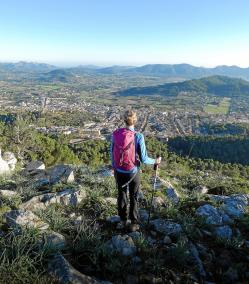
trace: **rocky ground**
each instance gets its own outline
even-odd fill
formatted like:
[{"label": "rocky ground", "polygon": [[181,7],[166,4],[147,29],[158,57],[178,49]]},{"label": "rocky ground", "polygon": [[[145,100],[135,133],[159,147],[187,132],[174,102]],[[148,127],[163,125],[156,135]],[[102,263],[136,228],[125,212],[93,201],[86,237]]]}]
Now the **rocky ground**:
[{"label": "rocky ground", "polygon": [[198,187],[191,193],[177,191],[168,180],[161,180],[152,204],[153,208],[150,223],[148,220],[151,191],[145,190],[140,195],[140,211],[141,227],[139,231],[130,232],[128,228],[120,230],[116,228],[120,218],[116,215],[116,194],[114,178],[107,170],[94,172],[84,167],[76,168],[62,164],[46,170],[43,163],[37,161],[31,163],[23,170],[1,178],[0,203],[0,283],[207,283],[249,283],[249,216],[248,212],[249,194],[234,194],[229,196],[209,194],[208,188]]}]

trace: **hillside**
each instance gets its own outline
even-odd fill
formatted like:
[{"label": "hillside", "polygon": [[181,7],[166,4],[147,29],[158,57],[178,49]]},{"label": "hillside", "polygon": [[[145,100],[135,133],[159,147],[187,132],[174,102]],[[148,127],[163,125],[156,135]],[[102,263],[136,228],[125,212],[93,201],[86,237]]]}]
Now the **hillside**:
[{"label": "hillside", "polygon": [[[72,165],[55,165],[48,167],[40,161],[26,162],[22,172],[18,169],[6,176],[0,176],[0,283],[92,283],[97,284],[112,283],[123,284],[156,283],[160,284],[167,283],[191,284],[198,283],[218,283],[223,284],[234,283],[247,284],[249,279],[248,268],[249,238],[248,191],[249,167],[180,157],[168,151],[166,145],[154,139],[146,140],[150,155],[158,153],[163,157],[152,205],[151,218],[148,223],[148,215],[151,204],[154,173],[149,165],[142,168],[141,181],[141,190],[139,194],[141,229],[135,232],[116,228],[119,221],[117,213],[115,180],[107,165],[93,169],[86,160],[80,166]],[[84,152],[91,155],[90,161],[99,159],[99,149],[89,142]]]},{"label": "hillside", "polygon": [[57,82],[66,83],[73,82],[76,80],[76,76],[71,72],[67,70],[61,69],[56,69],[49,72],[44,73],[40,74],[39,75],[36,79],[37,82],[44,82],[48,83]]},{"label": "hillside", "polygon": [[48,72],[53,70],[57,68],[56,67],[52,65],[43,63],[39,63],[31,62],[19,61],[21,62],[13,63],[0,63],[0,71],[3,72],[13,72],[15,73],[20,72],[25,73],[23,72],[32,73],[37,73]]},{"label": "hillside", "polygon": [[142,87],[132,88],[120,91],[115,94],[123,96],[133,96],[144,95],[149,96],[153,95],[168,96],[176,96],[182,92],[188,92],[202,94],[212,94],[217,96],[226,97],[249,96],[249,82],[241,79],[227,77],[225,76],[212,76],[199,79],[190,80],[174,83],[169,83],[161,85],[149,87]]}]

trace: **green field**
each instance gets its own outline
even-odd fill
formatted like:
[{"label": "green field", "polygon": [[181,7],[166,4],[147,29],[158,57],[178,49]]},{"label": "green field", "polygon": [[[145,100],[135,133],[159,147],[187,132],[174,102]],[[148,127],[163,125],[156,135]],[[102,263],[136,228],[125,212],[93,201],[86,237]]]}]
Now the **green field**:
[{"label": "green field", "polygon": [[230,100],[232,99],[224,97],[226,98],[221,99],[219,103],[217,104],[208,104],[204,107],[204,111],[208,113],[215,114],[227,114],[229,112],[230,104]]}]

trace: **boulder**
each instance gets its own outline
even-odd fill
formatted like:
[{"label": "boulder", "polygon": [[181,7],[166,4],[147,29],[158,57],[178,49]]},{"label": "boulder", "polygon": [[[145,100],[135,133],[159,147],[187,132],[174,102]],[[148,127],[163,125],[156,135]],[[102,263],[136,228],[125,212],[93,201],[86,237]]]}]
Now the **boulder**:
[{"label": "boulder", "polygon": [[173,187],[170,187],[166,189],[166,195],[169,200],[174,204],[177,204],[178,203],[180,199],[180,195],[178,193]]},{"label": "boulder", "polygon": [[58,204],[75,206],[79,204],[86,196],[86,192],[83,189],[76,191],[73,189],[66,189],[62,191],[57,193],[49,193],[36,196],[32,198],[28,201],[22,204],[21,207],[23,209],[28,210],[45,209],[48,205],[58,203]]},{"label": "boulder", "polygon": [[33,161],[29,163],[28,163],[25,169],[26,172],[32,172],[38,170],[45,170],[45,164],[41,161]]},{"label": "boulder", "polygon": [[75,206],[79,204],[82,200],[86,198],[86,193],[84,190],[80,190],[76,191],[71,189],[67,189],[65,190],[64,190],[55,194],[52,198],[48,198],[48,199],[46,202],[46,204],[57,203],[59,203],[63,205],[68,205]]},{"label": "boulder", "polygon": [[38,210],[44,210],[46,207],[45,203],[41,201],[43,198],[45,194],[43,195],[36,196],[27,201],[20,205],[20,209],[33,211]]},{"label": "boulder", "polygon": [[116,215],[112,216],[107,217],[106,221],[110,223],[119,223],[120,221],[120,216]]},{"label": "boulder", "polygon": [[191,256],[191,260],[192,262],[196,267],[198,271],[198,273],[201,278],[205,278],[206,276],[206,272],[204,268],[203,264],[200,258],[199,253],[195,245],[191,242],[189,242],[189,249]]},{"label": "boulder", "polygon": [[222,209],[232,218],[238,218],[242,217],[245,213],[246,212],[246,208],[248,204],[247,200],[244,200],[243,198],[233,197],[232,197],[225,200],[223,206],[222,204]]},{"label": "boulder", "polygon": [[214,231],[214,232],[216,236],[217,237],[223,239],[231,239],[232,237],[232,233],[233,235],[231,227],[227,225],[224,226],[216,227]]},{"label": "boulder", "polygon": [[222,225],[223,223],[222,217],[218,210],[213,206],[209,204],[205,204],[205,205],[199,207],[196,211],[196,215],[200,216],[205,218],[205,222],[208,224],[213,225]]},{"label": "boulder", "polygon": [[112,237],[112,239],[107,242],[106,245],[111,251],[116,251],[125,256],[133,256],[135,255],[137,250],[135,245],[131,237],[127,235],[122,236],[120,235],[116,235]]},{"label": "boulder", "polygon": [[200,185],[196,187],[195,187],[193,191],[194,192],[198,194],[204,194],[208,193],[208,188],[205,186]]},{"label": "boulder", "polygon": [[104,197],[104,202],[108,203],[106,204],[115,205],[116,207],[117,203],[117,198],[110,197],[106,197],[105,199]]},{"label": "boulder", "polygon": [[10,173],[10,169],[8,163],[4,160],[2,158],[1,153],[1,149],[0,151],[0,174],[6,174]]},{"label": "boulder", "polygon": [[135,231],[133,232],[132,232],[128,234],[133,240],[137,240],[141,238],[142,234],[140,232],[136,231]]},{"label": "boulder", "polygon": [[74,174],[73,170],[70,166],[66,165],[57,165],[47,170],[47,172],[50,177],[50,183],[53,184],[57,183],[58,182],[63,182],[67,183],[74,182]]},{"label": "boulder", "polygon": [[158,208],[165,206],[166,206],[165,200],[161,197],[159,196],[155,197],[153,197],[152,204],[153,208],[157,209]]},{"label": "boulder", "polygon": [[11,171],[14,170],[17,162],[17,160],[14,154],[15,153],[9,152],[4,152],[3,155],[3,161],[4,159],[7,163],[9,167],[9,168]]},{"label": "boulder", "polygon": [[42,244],[48,247],[53,250],[59,250],[65,248],[66,242],[65,237],[62,235],[56,232],[50,231],[52,232],[46,232],[43,236]]},{"label": "boulder", "polygon": [[172,236],[177,236],[182,232],[182,228],[180,224],[173,222],[162,219],[156,219],[151,221],[150,222],[150,223],[154,228],[157,232],[167,235]]},{"label": "boulder", "polygon": [[6,219],[6,223],[9,224],[7,225],[13,228],[18,227],[31,227],[38,228],[42,230],[44,230],[48,229],[49,225],[41,220],[40,218],[30,211],[20,210],[13,210],[4,214],[4,215]]},{"label": "boulder", "polygon": [[101,283],[91,277],[82,274],[70,265],[70,264],[62,255],[58,254],[56,254],[49,263],[48,268],[49,273],[59,281],[59,283],[66,284],[74,283],[75,284],[83,284],[81,283],[88,284],[97,284]]},{"label": "boulder", "polygon": [[171,244],[172,242],[171,238],[170,237],[166,235],[163,240],[163,243],[167,245]]},{"label": "boulder", "polygon": [[139,217],[140,221],[144,223],[145,222],[147,222],[149,215],[149,213],[144,209],[140,209],[139,212]]},{"label": "boulder", "polygon": [[11,197],[16,196],[19,194],[17,192],[9,190],[0,190],[0,196],[7,197]]}]

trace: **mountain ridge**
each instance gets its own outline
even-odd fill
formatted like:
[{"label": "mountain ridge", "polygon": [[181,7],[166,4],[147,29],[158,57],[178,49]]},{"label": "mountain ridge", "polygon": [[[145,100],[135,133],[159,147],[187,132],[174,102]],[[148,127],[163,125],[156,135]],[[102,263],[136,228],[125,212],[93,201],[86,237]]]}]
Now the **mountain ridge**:
[{"label": "mountain ridge", "polygon": [[60,67],[44,63],[40,63],[20,61],[16,63],[0,63],[0,72],[17,72],[40,73],[44,73],[52,71],[57,69],[60,70],[65,70],[71,72],[72,74],[79,75],[89,74],[96,75],[140,75],[145,76],[166,77],[183,79],[192,79],[215,75],[219,75],[233,77],[237,77],[249,80],[249,67],[245,67],[245,68],[234,65],[230,66],[224,65],[220,65],[212,68],[208,67],[200,67],[185,63],[177,64],[148,64],[141,66],[126,66],[116,65],[104,67],[93,65],[81,65],[73,67]]}]

